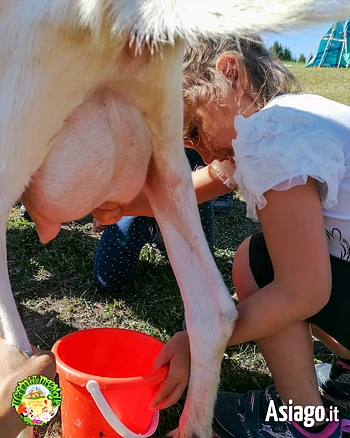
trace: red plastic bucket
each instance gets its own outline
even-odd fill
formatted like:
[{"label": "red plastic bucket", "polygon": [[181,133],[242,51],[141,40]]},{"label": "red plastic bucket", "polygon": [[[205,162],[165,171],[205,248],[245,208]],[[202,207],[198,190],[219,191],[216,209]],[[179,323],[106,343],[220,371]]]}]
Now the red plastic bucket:
[{"label": "red plastic bucket", "polygon": [[129,438],[145,436],[151,436],[157,428],[159,416],[158,412],[152,412],[149,408],[150,403],[157,389],[166,376],[167,368],[163,368],[154,372],[152,370],[153,362],[163,347],[163,343],[150,336],[130,330],[109,328],[98,328],[74,332],[62,338],[55,343],[52,350],[56,358],[62,397],[61,412],[63,438]]}]

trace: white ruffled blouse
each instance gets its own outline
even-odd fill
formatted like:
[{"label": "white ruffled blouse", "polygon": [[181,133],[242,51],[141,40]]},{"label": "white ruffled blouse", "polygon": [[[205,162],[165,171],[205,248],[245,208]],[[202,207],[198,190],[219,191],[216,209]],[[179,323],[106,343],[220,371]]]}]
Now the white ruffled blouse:
[{"label": "white ruffled blouse", "polygon": [[[235,156],[235,170],[232,163],[214,163],[213,167],[220,178],[230,187],[236,182],[247,203],[247,217],[258,221],[257,209],[263,209],[267,203],[264,193],[270,190],[286,190],[297,185],[305,184],[309,176],[317,180],[319,188],[327,232],[331,233],[336,228],[341,235],[336,249],[329,252],[350,262],[350,108],[315,95],[287,95],[275,99],[267,106],[257,113],[248,118],[237,116],[234,122],[238,137],[232,142]],[[337,206],[339,193],[343,204]],[[343,247],[340,252],[339,242]]]}]

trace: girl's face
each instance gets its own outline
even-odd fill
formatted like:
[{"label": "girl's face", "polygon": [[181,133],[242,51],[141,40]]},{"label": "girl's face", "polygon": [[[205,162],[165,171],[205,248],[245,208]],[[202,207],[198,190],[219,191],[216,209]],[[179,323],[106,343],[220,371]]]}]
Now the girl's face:
[{"label": "girl's face", "polygon": [[225,100],[207,102],[197,105],[193,104],[184,106],[184,123],[188,128],[184,146],[192,148],[198,151],[207,165],[214,160],[222,161],[233,157],[234,154],[232,146],[232,140],[237,136],[234,126],[234,119],[237,114],[236,108]]},{"label": "girl's face", "polygon": [[245,92],[245,88],[239,79],[236,72],[237,64],[234,58],[230,58],[226,56],[218,61],[217,67],[227,78],[234,77],[233,85],[229,87],[225,96],[219,100],[198,102],[191,104],[184,104],[184,126],[186,127],[185,146],[197,150],[200,154],[206,164],[210,164],[214,160],[222,161],[234,157],[234,151],[232,147],[232,140],[236,138],[237,133],[234,127],[234,123],[235,117],[240,114],[248,118],[256,109],[251,97]]}]

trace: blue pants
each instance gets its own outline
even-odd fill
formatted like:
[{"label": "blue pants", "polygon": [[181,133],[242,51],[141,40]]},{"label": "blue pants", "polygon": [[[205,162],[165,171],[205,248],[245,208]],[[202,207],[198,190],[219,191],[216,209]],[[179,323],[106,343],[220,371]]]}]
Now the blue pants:
[{"label": "blue pants", "polygon": [[[145,244],[153,242],[154,230],[158,227],[154,218],[138,216],[128,216],[123,218],[114,225],[107,226],[102,235],[95,255],[93,275],[96,285],[101,289],[110,292],[115,292],[128,283],[136,270],[141,249]],[[212,203],[210,200],[199,205],[199,211],[204,232],[212,254],[214,251],[214,215]],[[186,153],[192,169],[203,164],[200,157],[194,150],[186,149]]]}]

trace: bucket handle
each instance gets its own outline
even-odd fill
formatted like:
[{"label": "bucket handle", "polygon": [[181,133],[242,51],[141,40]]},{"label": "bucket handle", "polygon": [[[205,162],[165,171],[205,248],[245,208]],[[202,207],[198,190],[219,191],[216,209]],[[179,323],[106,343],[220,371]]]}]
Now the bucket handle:
[{"label": "bucket handle", "polygon": [[159,411],[154,412],[152,416],[149,428],[145,434],[137,434],[128,429],[115,414],[107,402],[101,391],[98,383],[93,380],[89,380],[86,385],[86,389],[91,395],[96,404],[104,418],[109,424],[121,437],[126,438],[147,438],[154,434],[158,426],[159,418]]}]

